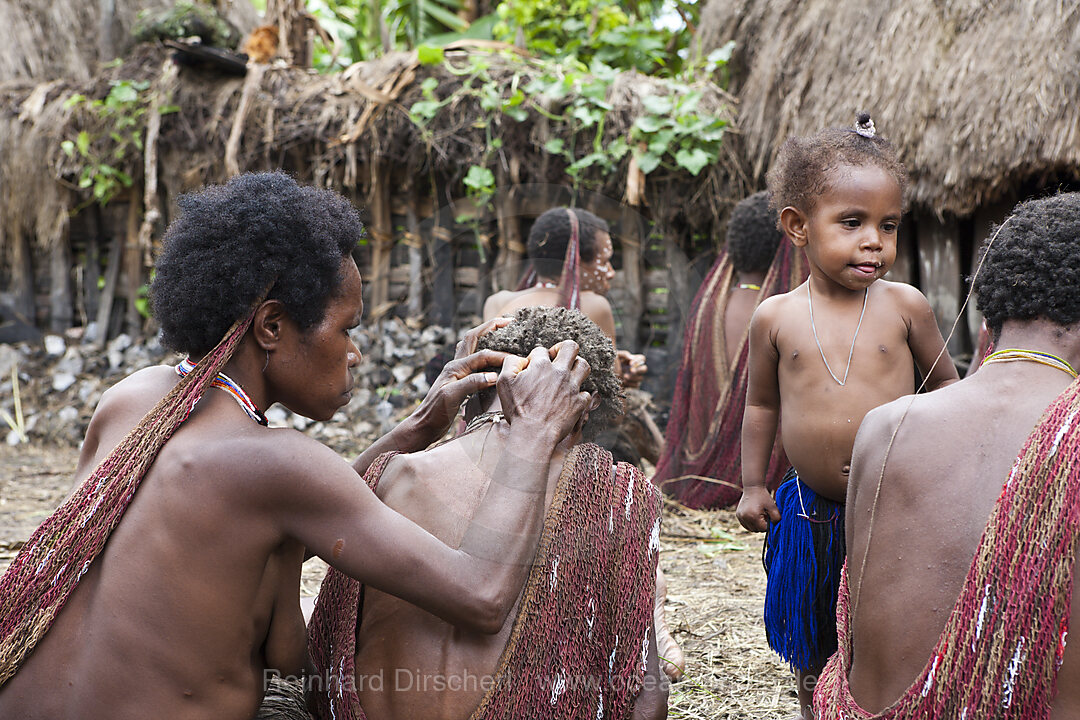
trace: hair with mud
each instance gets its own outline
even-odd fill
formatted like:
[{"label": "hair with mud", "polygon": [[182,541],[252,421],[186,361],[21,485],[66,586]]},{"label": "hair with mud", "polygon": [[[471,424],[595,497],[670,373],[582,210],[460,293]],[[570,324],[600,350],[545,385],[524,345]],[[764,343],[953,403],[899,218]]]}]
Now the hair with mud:
[{"label": "hair with mud", "polygon": [[[807,215],[814,210],[817,198],[829,190],[833,171],[844,166],[857,167],[867,165],[877,166],[894,178],[900,189],[902,197],[906,195],[908,175],[892,144],[881,136],[866,137],[852,128],[832,127],[806,137],[791,137],[782,146],[767,174],[767,183],[771,199],[771,206],[778,214],[786,207],[793,207]],[[867,113],[858,113],[857,123],[865,119],[866,123],[872,123]]]},{"label": "hair with mud", "polygon": [[355,208],[342,196],[329,190],[299,185],[292,177],[280,172],[242,174],[221,185],[208,187],[178,199],[179,215],[167,228],[150,290],[153,312],[161,327],[163,344],[182,353],[199,357],[215,346],[235,320],[247,313],[263,292],[270,288],[268,298],[280,300],[291,318],[305,331],[322,319],[329,302],[342,283],[341,263],[359,243],[364,230]]},{"label": "hair with mud", "polygon": [[1080,321],[1080,223],[1080,193],[1070,192],[1019,203],[1005,223],[992,229],[981,251],[984,258],[974,282],[978,306],[994,336],[998,335],[1005,320],[1024,320],[1042,317],[1060,325],[1072,325]]},{"label": "hair with mud", "polygon": [[728,223],[726,239],[727,251],[735,270],[743,272],[766,272],[770,266],[784,234],[779,231],[776,213],[769,205],[769,195],[767,191],[761,191],[744,199],[737,204]]},{"label": "hair with mud", "polygon": [[[530,231],[527,246],[528,257],[540,278],[556,278],[560,275],[571,233],[570,219],[565,206],[548,210],[537,218]],[[572,211],[577,216],[579,228],[579,244],[580,258],[582,262],[591,262],[596,256],[596,235],[601,232],[609,233],[609,225],[605,220],[588,211],[574,207]]]},{"label": "hair with mud", "polygon": [[506,326],[480,336],[478,349],[490,349],[526,356],[537,346],[550,347],[564,340],[574,340],[579,346],[579,356],[589,364],[591,370],[581,388],[601,399],[599,406],[591,411],[582,432],[585,439],[591,439],[623,413],[621,382],[615,373],[615,352],[611,341],[595,323],[580,311],[559,307],[526,307],[518,310],[513,317],[513,321]]}]

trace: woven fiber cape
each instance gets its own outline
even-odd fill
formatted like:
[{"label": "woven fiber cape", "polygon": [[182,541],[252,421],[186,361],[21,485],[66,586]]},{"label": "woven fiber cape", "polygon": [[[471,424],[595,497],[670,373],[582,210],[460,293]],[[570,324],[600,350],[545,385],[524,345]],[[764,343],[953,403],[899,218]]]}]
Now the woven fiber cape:
[{"label": "woven fiber cape", "polygon": [[[721,508],[737,503],[741,495],[741,432],[748,377],[748,328],[742,334],[734,367],[728,366],[723,320],[730,295],[734,269],[725,249],[720,254],[695,297],[685,332],[682,355],[666,435],[665,450],[652,481],[678,501],[691,508]],[[785,239],[781,241],[758,295],[758,303],[769,296],[790,291],[808,277],[808,266],[803,252]],[[788,467],[778,429],[766,477],[767,489],[775,490]],[[699,478],[712,478],[723,483],[710,482]]]},{"label": "woven fiber cape", "polygon": [[25,544],[0,580],[0,687],[13,676],[46,632],[81,578],[104,547],[111,533],[119,523],[146,473],[163,445],[189,414],[224,365],[229,361],[255,316],[253,311],[247,318],[234,324],[221,342],[201,359],[192,371],[178,381],[176,385],[102,461],[75,493],[44,521]]},{"label": "woven fiber cape", "polygon": [[1077,542],[1080,532],[1080,381],[1075,381],[1049,407],[1029,438],[1015,463],[992,512],[957,601],[926,666],[907,691],[892,707],[877,715],[866,712],[852,699],[847,679],[852,649],[851,622],[847,573],[843,574],[837,613],[839,648],[819,678],[813,704],[817,717],[829,720],[863,718],[939,720],[965,719],[1041,720],[1049,717],[1068,630]]},{"label": "woven fiber cape", "polygon": [[[568,454],[545,521],[533,567],[528,578],[510,636],[494,672],[494,683],[472,715],[472,720],[515,720],[544,717],[572,720],[629,718],[641,685],[652,617],[660,522],[660,496],[637,469],[624,463],[613,465],[611,455],[594,444],[577,444]],[[330,693],[318,693],[317,716],[342,720],[363,720],[365,716],[352,683],[360,584],[332,569],[324,580],[309,628],[309,650],[320,677],[329,678]],[[374,490],[389,458],[384,454],[369,470],[365,478]]]}]

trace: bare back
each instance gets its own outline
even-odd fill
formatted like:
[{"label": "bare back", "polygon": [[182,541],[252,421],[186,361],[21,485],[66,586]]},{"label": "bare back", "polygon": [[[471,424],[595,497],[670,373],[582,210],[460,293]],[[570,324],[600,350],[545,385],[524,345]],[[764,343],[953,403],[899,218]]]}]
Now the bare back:
[{"label": "bare back", "polygon": [[[425,611],[367,586],[363,594],[355,660],[356,690],[368,717],[386,719],[458,720],[469,717],[486,692],[512,627],[517,606],[498,633],[489,635],[462,631]],[[376,493],[385,504],[422,526],[449,546],[457,548],[487,487],[496,464],[505,447],[505,423],[480,429],[428,452],[396,457],[385,468]],[[563,455],[558,455],[550,466],[546,499],[549,503],[561,471]]]},{"label": "bare back", "polygon": [[[252,717],[262,694],[264,666],[296,674],[305,658],[304,624],[299,608],[298,585],[303,546],[284,539],[255,502],[239,500],[259,481],[259,461],[253,431],[267,432],[245,416],[225,393],[212,390],[162,450],[105,549],[72,594],[50,630],[0,694],[0,717],[76,719],[86,717],[145,718],[147,708],[154,708],[160,718]],[[78,469],[79,480],[85,477],[178,379],[171,368],[157,367],[136,373],[107,392],[92,421]],[[252,463],[235,462],[248,453]]]},{"label": "bare back", "polygon": [[[867,553],[870,518],[882,465],[892,435],[910,399],[901,399],[869,414],[858,437],[848,510],[849,581],[853,603],[857,600],[852,631],[854,646],[849,682],[853,698],[867,711],[878,712],[896,701],[924,669],[955,605],[991,512],[1013,463],[1044,410],[1067,385],[1068,377],[1056,370],[1036,366],[1006,370],[998,366],[983,368],[966,381],[914,399],[889,452]],[[1075,718],[1080,710],[1080,651],[1070,642],[1058,678],[1053,718]],[[1070,620],[1071,628],[1080,623],[1080,612],[1074,599]]]},{"label": "bare back", "polygon": [[[540,286],[517,291],[501,291],[494,294],[485,301],[483,312],[485,322],[501,315],[510,316],[523,307],[557,307],[560,303],[559,289]],[[582,291],[580,295],[580,310],[595,323],[615,343],[615,325],[610,302],[603,296],[591,291]]]}]

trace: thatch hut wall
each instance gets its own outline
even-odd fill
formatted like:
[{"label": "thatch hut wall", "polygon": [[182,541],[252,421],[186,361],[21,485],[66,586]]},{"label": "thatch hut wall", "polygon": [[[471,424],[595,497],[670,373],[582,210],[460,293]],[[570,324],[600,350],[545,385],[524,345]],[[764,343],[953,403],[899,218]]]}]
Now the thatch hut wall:
[{"label": "thatch hut wall", "polygon": [[730,88],[739,100],[739,124],[753,181],[760,186],[770,161],[785,138],[829,126],[850,124],[857,110],[871,111],[880,131],[897,145],[911,175],[912,276],[930,297],[944,325],[950,325],[965,291],[959,276],[971,273],[971,254],[992,222],[1000,222],[1014,203],[1033,192],[1080,181],[1080,85],[1075,81],[1080,64],[1080,1],[1035,0],[989,3],[973,0],[943,3],[918,0],[884,3],[849,0],[711,0],[703,11],[701,30],[704,47],[715,48],[734,40]]},{"label": "thatch hut wall", "polygon": [[[283,168],[305,181],[340,190],[363,209],[370,239],[360,253],[369,312],[461,327],[477,320],[486,295],[516,283],[530,221],[552,205],[574,203],[592,209],[612,223],[620,268],[612,293],[622,347],[651,352],[650,365],[662,370],[668,357],[677,357],[691,266],[702,274],[728,208],[746,192],[734,134],[725,140],[722,159],[695,177],[684,171],[662,168],[642,177],[626,155],[614,172],[585,174],[576,188],[570,186],[564,159],[549,154],[543,146],[567,130],[532,110],[522,122],[482,110],[476,97],[464,94],[443,108],[424,134],[407,112],[422,97],[421,82],[435,76],[440,97],[447,97],[463,80],[442,66],[419,66],[415,53],[393,54],[328,77],[285,66],[250,66],[245,78],[230,77],[208,70],[174,66],[164,48],[144,44],[120,66],[107,69],[89,80],[0,84],[0,173],[20,181],[3,184],[0,206],[0,255],[6,258],[0,277],[18,275],[14,238],[25,238],[34,256],[38,324],[59,325],[42,296],[59,281],[45,258],[68,252],[74,323],[96,322],[100,337],[142,324],[134,303],[145,280],[154,245],[173,212],[176,195],[240,171]],[[96,137],[104,133],[92,111],[66,102],[75,93],[101,98],[120,79],[150,82],[149,95],[181,110],[160,117],[160,131],[143,156],[128,158],[123,167],[135,185],[100,210],[74,185],[82,162],[61,152],[60,142],[86,129]],[[601,144],[625,135],[640,112],[642,97],[666,92],[656,80],[628,72],[612,86]],[[498,188],[490,206],[476,207],[463,188],[462,177],[474,163],[494,167]],[[713,84],[705,84],[699,109],[732,120],[731,100]],[[512,58],[491,57],[490,75],[498,79],[524,71]],[[705,261],[672,263],[672,254],[698,257],[704,251]],[[465,62],[467,51],[452,51],[450,62]]]}]

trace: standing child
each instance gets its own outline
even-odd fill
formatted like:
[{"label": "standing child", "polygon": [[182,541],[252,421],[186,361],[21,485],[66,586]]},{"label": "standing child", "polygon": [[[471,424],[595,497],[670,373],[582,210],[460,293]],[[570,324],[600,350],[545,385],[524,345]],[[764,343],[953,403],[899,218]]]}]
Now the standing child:
[{"label": "standing child", "polygon": [[[742,475],[744,491],[736,513],[746,529],[767,533],[764,558],[767,574],[765,624],[769,645],[789,662],[796,675],[801,717],[809,717],[813,686],[824,663],[836,649],[835,604],[844,555],[844,503],[854,437],[867,411],[914,391],[914,363],[927,378],[931,391],[959,379],[926,298],[912,286],[880,280],[894,262],[907,175],[892,146],[876,134],[869,114],[860,113],[854,129],[831,128],[810,137],[792,137],[782,147],[768,178],[768,187],[784,233],[805,252],[811,272],[807,281],[791,292],[764,300],[751,320],[748,388],[742,435]],[[793,466],[773,499],[765,488],[765,473],[780,418],[784,450]]]}]

